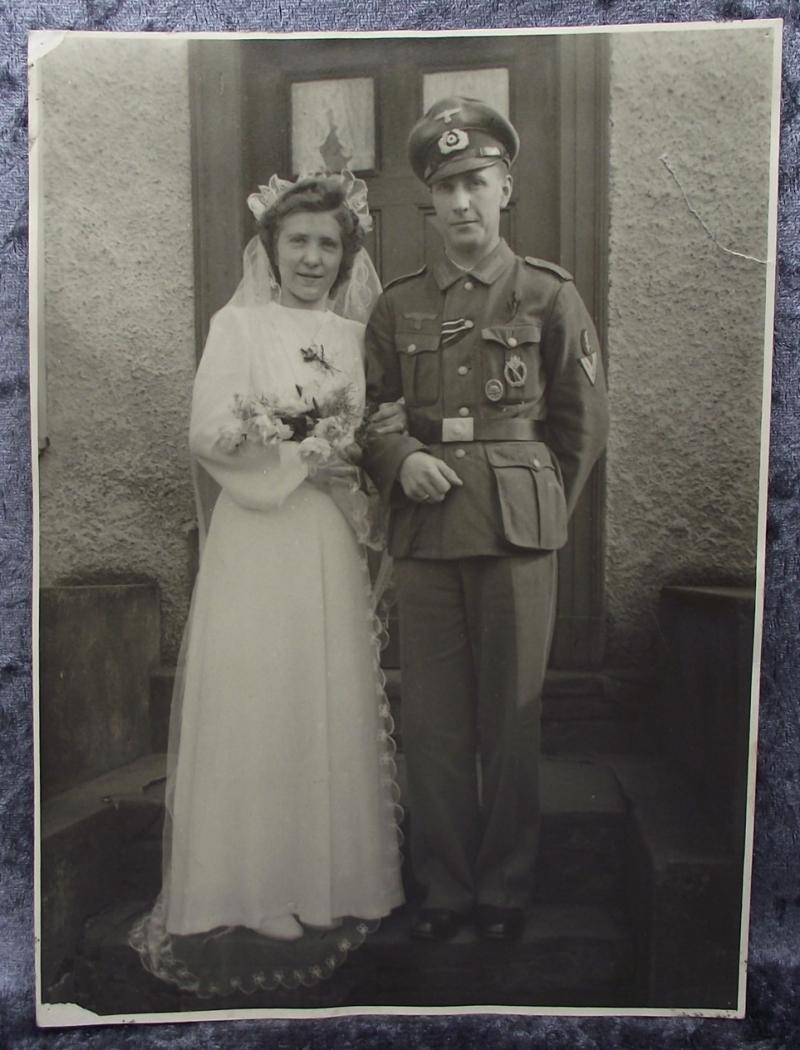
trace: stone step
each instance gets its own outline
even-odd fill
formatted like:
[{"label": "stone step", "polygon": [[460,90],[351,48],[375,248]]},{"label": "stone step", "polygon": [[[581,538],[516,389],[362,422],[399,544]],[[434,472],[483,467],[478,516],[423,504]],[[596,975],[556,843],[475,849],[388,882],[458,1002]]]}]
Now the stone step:
[{"label": "stone step", "polygon": [[[570,672],[553,670],[547,673],[542,704],[542,746],[545,754],[582,754],[587,756],[648,751],[653,748],[649,725],[650,703],[653,687],[649,679],[638,672],[611,669],[603,672]],[[151,694],[150,717],[152,729],[152,746],[154,751],[166,751],[170,707],[174,681],[174,668],[160,667],[151,674]],[[402,715],[401,674],[398,668],[384,668],[387,692],[396,728],[395,736],[398,746],[402,751]]]},{"label": "stone step", "polygon": [[544,753],[598,755],[650,752],[654,746],[651,727],[653,699],[657,687],[651,676],[637,671],[610,668],[596,672],[550,670],[547,674],[542,697],[542,744]]},{"label": "stone step", "polygon": [[691,781],[706,808],[725,831],[732,846],[743,853],[747,805],[755,604],[755,586],[676,586],[662,588],[658,613],[663,673],[653,718],[665,751]]},{"label": "stone step", "polygon": [[[581,953],[607,955],[615,976],[605,989],[625,987],[626,1002],[641,1007],[729,1010],[737,1005],[738,937],[741,902],[741,868],[719,829],[707,820],[687,784],[665,760],[617,755],[604,764],[561,760],[542,761],[543,826],[530,932],[546,930],[546,917],[603,914],[618,921],[622,908],[632,915],[633,963],[628,942],[618,955],[587,927],[587,941],[578,950],[559,942],[551,951],[573,969],[575,988]],[[43,986],[64,987],[76,965],[76,953],[87,918],[117,903],[153,900],[160,884],[160,833],[163,756],[152,756],[60,797],[44,808],[42,886]],[[434,964],[442,959],[441,981],[446,982],[450,956],[438,954],[439,948],[462,950],[456,946],[434,946],[426,957],[431,968],[423,985],[445,998]],[[552,959],[539,943],[522,970],[539,974],[537,958]],[[531,1000],[543,1001],[555,995],[531,984]],[[618,975],[632,966],[632,985],[623,983]],[[520,987],[512,973],[507,979],[511,988]],[[486,988],[491,975],[483,974],[480,987]],[[362,982],[358,996],[369,995]],[[604,971],[593,964],[596,978]],[[391,958],[379,964],[390,968]],[[483,954],[495,946],[481,946]]]},{"label": "stone step", "polygon": [[[532,897],[535,902],[551,904],[617,902],[625,898],[625,857],[629,849],[630,829],[626,805],[613,772],[606,766],[591,760],[542,757],[540,769],[540,787],[542,818]],[[398,780],[401,790],[401,800],[406,797],[403,755],[398,755]],[[414,898],[415,888],[409,865],[404,868],[407,898]],[[405,831],[407,840],[414,813],[406,812]]]},{"label": "stone step", "polygon": [[636,994],[642,1005],[655,1008],[678,1007],[689,1009],[735,1009],[737,1005],[743,874],[741,857],[730,845],[721,822],[710,819],[679,769],[669,761],[620,756],[610,762],[631,812],[630,850],[627,859],[631,913],[636,934],[638,964]]},{"label": "stone step", "polygon": [[[153,899],[160,887],[165,755],[152,755],[62,794],[43,807],[42,869],[43,971],[45,985],[55,980],[61,965],[73,954],[79,931],[88,916],[113,903],[135,898]],[[532,895],[537,904],[597,904],[624,901],[624,860],[627,848],[627,810],[612,772],[605,766],[589,762],[543,759],[541,782],[543,816],[540,848]],[[404,790],[403,761],[399,755],[398,780]],[[407,878],[408,896],[413,894],[412,882]]]},{"label": "stone step", "polygon": [[130,895],[156,895],[160,882],[161,829],[163,821],[163,783],[165,756],[151,754],[54,797],[42,805],[41,864],[41,891],[42,979],[44,986],[55,980],[63,961],[71,956],[87,917]]},{"label": "stone step", "polygon": [[518,943],[480,943],[471,929],[463,930],[452,942],[429,944],[411,941],[406,934],[407,920],[403,915],[393,916],[364,947],[364,979],[357,991],[366,1002],[416,1006],[455,1005],[621,1005],[629,997],[633,974],[633,953],[629,925],[621,910],[598,906],[575,904],[558,906],[535,903],[528,909],[524,934]]},{"label": "stone step", "polygon": [[539,850],[534,877],[533,896],[537,902],[613,902],[624,898],[625,871],[624,859],[628,837],[627,809],[614,774],[607,766],[588,761],[542,758],[540,777],[542,820]]},{"label": "stone step", "polygon": [[82,949],[58,985],[50,989],[47,1002],[75,1002],[99,1014],[144,1012],[167,1013],[191,1010],[325,1008],[374,1005],[419,1007],[464,1005],[623,1006],[630,1001],[633,973],[633,951],[629,927],[624,916],[603,909],[581,906],[559,908],[535,906],[528,911],[524,934],[518,943],[480,943],[469,928],[448,943],[415,942],[409,937],[407,911],[398,908],[333,977],[315,988],[200,1000],[160,981],[144,971],[134,951],[127,946],[128,930],[143,906],[134,902],[108,910],[86,926]]}]

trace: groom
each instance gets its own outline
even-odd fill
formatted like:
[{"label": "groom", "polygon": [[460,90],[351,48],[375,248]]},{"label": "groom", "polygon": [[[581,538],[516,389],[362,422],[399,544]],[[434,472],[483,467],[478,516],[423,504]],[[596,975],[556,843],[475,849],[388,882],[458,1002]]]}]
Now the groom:
[{"label": "groom", "polygon": [[412,866],[425,898],[412,920],[413,937],[445,940],[472,920],[484,939],[506,939],[520,934],[531,889],[539,825],[538,763],[541,693],[553,630],[556,593],[556,552],[567,540],[567,521],[593,465],[603,450],[607,432],[606,388],[596,331],[569,273],[552,263],[516,255],[499,235],[500,215],[512,195],[511,167],[519,149],[518,133],[503,116],[479,100],[453,96],[436,102],[411,131],[408,154],[415,174],[427,184],[445,252],[431,264],[386,286],[366,330],[368,399],[377,403],[405,397],[409,433],[374,437],[364,461],[390,509],[389,551],[394,558],[401,636],[403,736],[407,767]]}]

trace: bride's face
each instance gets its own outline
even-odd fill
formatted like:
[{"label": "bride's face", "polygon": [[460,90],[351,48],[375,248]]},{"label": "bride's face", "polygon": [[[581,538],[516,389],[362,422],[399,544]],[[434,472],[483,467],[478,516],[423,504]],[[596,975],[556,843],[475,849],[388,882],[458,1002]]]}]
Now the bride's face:
[{"label": "bride's face", "polygon": [[343,252],[341,232],[338,221],[332,213],[296,212],[282,220],[276,244],[276,252],[281,285],[280,302],[286,306],[305,309],[324,309],[331,288],[338,274]]}]

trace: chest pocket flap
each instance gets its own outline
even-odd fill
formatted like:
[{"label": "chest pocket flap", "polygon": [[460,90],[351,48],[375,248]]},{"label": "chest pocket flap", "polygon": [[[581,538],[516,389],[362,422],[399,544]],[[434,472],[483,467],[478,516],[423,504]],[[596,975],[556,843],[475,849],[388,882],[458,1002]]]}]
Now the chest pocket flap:
[{"label": "chest pocket flap", "polygon": [[541,340],[541,326],[529,323],[522,325],[515,325],[495,326],[482,329],[481,335],[484,340],[498,344],[504,348],[512,349],[530,344],[538,344]]},{"label": "chest pocket flap", "polygon": [[404,354],[413,355],[420,353],[433,352],[439,349],[440,334],[438,330],[428,332],[424,331],[398,331],[395,335],[395,343],[397,351]]}]

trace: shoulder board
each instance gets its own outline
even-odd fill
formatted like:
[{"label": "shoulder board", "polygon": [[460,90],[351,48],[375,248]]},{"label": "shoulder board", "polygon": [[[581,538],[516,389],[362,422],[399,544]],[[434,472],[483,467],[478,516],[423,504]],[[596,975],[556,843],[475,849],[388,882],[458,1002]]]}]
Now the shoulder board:
[{"label": "shoulder board", "polygon": [[427,271],[427,265],[423,265],[420,269],[411,273],[399,276],[386,284],[384,287],[384,292],[397,285],[416,277],[422,276]]},{"label": "shoulder board", "polygon": [[553,273],[565,281],[573,281],[573,276],[566,270],[554,263],[534,257],[526,256],[524,259],[525,263],[535,268],[544,269]]}]

